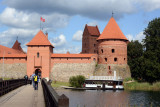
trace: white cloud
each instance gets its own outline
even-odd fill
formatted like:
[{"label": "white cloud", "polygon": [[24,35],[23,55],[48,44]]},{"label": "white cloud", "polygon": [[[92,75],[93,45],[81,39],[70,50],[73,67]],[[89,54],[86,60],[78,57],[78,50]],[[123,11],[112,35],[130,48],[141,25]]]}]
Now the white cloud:
[{"label": "white cloud", "polygon": [[98,23],[97,21],[91,21],[93,22],[89,22],[87,25],[91,26],[95,26],[99,24]]},{"label": "white cloud", "polygon": [[160,0],[135,0],[137,4],[139,4],[141,8],[142,8],[147,11],[152,11],[158,9],[160,9]]},{"label": "white cloud", "polygon": [[64,46],[67,42],[65,37],[62,33],[60,36],[50,39],[50,41],[53,45],[55,47],[60,47]]},{"label": "white cloud", "polygon": [[1,37],[0,41],[0,45],[3,45],[8,47],[12,47],[18,36],[18,41],[22,43],[21,44],[22,48],[26,48],[26,43],[28,43],[33,37],[37,32],[39,30],[33,29],[35,30],[21,29],[16,28],[13,28],[6,30],[2,32],[0,32],[0,39]]},{"label": "white cloud", "polygon": [[82,41],[82,37],[83,31],[82,30],[78,30],[73,36],[72,40],[77,41]]},{"label": "white cloud", "polygon": [[[10,27],[19,28],[32,29],[36,29],[40,28],[40,17],[41,15],[38,13],[28,13],[21,11],[17,11],[17,10],[13,8],[8,7],[6,8],[5,8],[3,12],[0,15],[0,23],[1,23]],[[53,14],[46,15],[42,15],[46,20],[45,22],[41,23],[41,24],[45,29],[49,30],[53,29],[60,28],[67,26],[70,17],[66,15],[57,13],[51,13]]]},{"label": "white cloud", "polygon": [[144,36],[143,32],[142,32],[138,33],[138,34],[134,36],[130,34],[126,35],[126,36],[129,41],[134,40],[139,40],[137,41],[142,42],[143,39],[145,39],[145,34]]},{"label": "white cloud", "polygon": [[58,48],[54,48],[54,53],[67,53],[68,52],[77,54],[81,52],[81,47],[79,46],[70,46],[72,47],[67,46],[66,47]]}]

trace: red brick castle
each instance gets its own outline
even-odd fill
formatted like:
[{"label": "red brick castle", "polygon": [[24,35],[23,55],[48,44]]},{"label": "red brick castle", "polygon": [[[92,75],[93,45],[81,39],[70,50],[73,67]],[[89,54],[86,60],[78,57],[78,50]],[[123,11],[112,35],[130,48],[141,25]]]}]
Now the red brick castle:
[{"label": "red brick castle", "polygon": [[45,34],[40,30],[31,41],[27,44],[28,48],[27,49],[27,53],[24,52],[21,47],[19,42],[16,39],[16,41],[12,48],[10,48],[0,45],[0,77],[17,78],[22,78],[26,73],[29,77],[37,68],[42,77],[46,77],[54,80],[63,81],[68,81],[69,77],[77,75],[84,75],[85,77],[94,76],[92,75],[104,76],[113,75],[113,71],[117,71],[116,75],[123,78],[130,77],[130,72],[129,68],[127,64],[127,46],[128,40],[122,32],[119,27],[114,18],[112,17],[103,31],[101,35],[97,26],[90,26],[86,25],[83,33],[82,44],[82,52],[79,54],[70,54],[69,52],[65,54],[57,54],[53,53],[54,47],[48,39],[48,34]]}]

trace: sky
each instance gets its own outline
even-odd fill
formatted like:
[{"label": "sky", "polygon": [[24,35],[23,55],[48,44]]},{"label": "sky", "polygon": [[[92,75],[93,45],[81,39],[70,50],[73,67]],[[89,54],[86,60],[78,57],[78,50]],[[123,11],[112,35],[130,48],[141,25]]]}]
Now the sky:
[{"label": "sky", "polygon": [[[112,16],[112,12],[114,13],[113,16],[124,34],[129,40],[139,40],[140,43],[146,37],[143,34],[144,29],[145,29],[150,21],[156,18],[160,18],[160,0],[0,0],[0,45],[6,46],[11,48],[18,37],[18,40],[21,44],[23,50],[27,52],[27,48],[26,44],[37,34],[40,29],[40,22],[44,33],[48,32],[48,38],[55,48],[54,49],[54,53],[65,53],[68,51],[71,53],[80,53],[82,49],[82,36],[85,25],[87,24],[91,26],[98,26],[101,33]],[[40,17],[44,18],[46,22],[41,22]]]}]

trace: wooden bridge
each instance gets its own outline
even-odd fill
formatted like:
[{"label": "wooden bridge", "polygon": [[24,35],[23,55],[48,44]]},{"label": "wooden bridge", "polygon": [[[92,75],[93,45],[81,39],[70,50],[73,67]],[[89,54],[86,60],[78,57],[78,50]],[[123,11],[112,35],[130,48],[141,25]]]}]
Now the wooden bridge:
[{"label": "wooden bridge", "polygon": [[47,82],[44,78],[38,85],[38,90],[34,90],[33,85],[27,84],[25,84],[25,80],[23,79],[18,79],[16,80],[1,81],[0,84],[0,107],[69,107],[69,99],[64,95],[59,96],[56,92],[51,86],[49,82]]}]

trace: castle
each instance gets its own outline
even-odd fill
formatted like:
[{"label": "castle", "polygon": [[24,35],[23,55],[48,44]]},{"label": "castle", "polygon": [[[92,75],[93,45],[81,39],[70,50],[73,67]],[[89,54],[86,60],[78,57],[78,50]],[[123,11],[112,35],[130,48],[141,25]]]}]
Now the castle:
[{"label": "castle", "polygon": [[120,29],[118,25],[113,17],[111,18],[101,34],[100,34],[99,30],[97,26],[90,26],[86,25],[84,29],[82,41],[82,52],[79,54],[71,54],[68,52],[65,54],[57,54],[53,53],[54,47],[48,39],[48,33],[45,34],[40,30],[30,42],[26,44],[28,46],[27,53],[23,51],[17,39],[12,48],[10,48],[0,45],[0,77],[15,78],[21,78],[27,74],[28,76],[32,75],[35,70],[39,70],[39,73],[43,79],[43,77],[47,77],[53,80],[62,81],[68,81],[69,77],[77,75],[83,75],[88,78],[90,76],[96,75],[97,76],[113,76],[113,71],[117,71],[116,75],[123,78],[130,77],[130,72],[129,67],[127,64],[127,46],[128,40],[125,36]]}]

